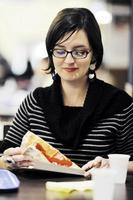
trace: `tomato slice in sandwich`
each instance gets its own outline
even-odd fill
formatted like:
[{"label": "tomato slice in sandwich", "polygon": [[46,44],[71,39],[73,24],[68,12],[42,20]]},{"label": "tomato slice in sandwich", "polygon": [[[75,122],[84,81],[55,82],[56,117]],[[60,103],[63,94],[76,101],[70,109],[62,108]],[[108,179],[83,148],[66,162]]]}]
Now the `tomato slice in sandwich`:
[{"label": "tomato slice in sandwich", "polygon": [[41,151],[42,154],[46,157],[49,162],[59,164],[57,165],[68,166],[68,167],[72,166],[72,161],[65,156],[60,152],[59,151],[54,154],[55,155],[50,156],[49,152],[45,150],[41,144],[40,143],[36,143],[36,148],[40,151]]}]

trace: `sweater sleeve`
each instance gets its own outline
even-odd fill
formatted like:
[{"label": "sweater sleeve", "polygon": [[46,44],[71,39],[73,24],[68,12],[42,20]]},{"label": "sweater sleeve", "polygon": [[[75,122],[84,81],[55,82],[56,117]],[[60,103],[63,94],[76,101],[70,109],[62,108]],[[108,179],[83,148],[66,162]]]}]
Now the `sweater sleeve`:
[{"label": "sweater sleeve", "polygon": [[8,132],[5,137],[0,147],[0,152],[2,152],[6,149],[10,147],[15,147],[20,146],[22,139],[24,135],[29,129],[28,111],[28,108],[31,94],[24,99],[19,108],[16,114],[14,119],[13,120],[11,127],[10,127]]},{"label": "sweater sleeve", "polygon": [[125,154],[129,154],[131,156],[130,159],[131,160],[133,160],[133,103],[132,103],[127,107],[126,107],[120,115],[119,118],[121,122],[121,127],[119,135],[118,133],[117,144],[117,148],[119,153]]}]

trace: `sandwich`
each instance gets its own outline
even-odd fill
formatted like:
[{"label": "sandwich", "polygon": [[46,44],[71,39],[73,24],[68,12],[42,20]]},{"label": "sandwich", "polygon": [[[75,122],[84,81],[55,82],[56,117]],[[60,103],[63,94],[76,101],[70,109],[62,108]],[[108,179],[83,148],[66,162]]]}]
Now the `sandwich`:
[{"label": "sandwich", "polygon": [[24,136],[22,140],[21,146],[24,150],[23,154],[27,156],[31,156],[34,161],[42,161],[46,163],[51,163],[56,165],[68,167],[78,169],[80,169],[80,167],[73,162],[58,150],[51,145],[49,143],[42,139],[41,138],[30,131],[28,131]]}]

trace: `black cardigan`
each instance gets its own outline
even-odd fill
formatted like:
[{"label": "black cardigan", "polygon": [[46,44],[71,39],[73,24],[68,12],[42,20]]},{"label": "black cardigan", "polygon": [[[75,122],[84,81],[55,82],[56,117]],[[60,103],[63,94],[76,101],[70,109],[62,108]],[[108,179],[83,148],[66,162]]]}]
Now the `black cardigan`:
[{"label": "black cardigan", "polygon": [[67,139],[62,132],[62,130],[60,124],[61,119],[64,114],[62,111],[63,103],[60,86],[60,80],[58,76],[55,83],[50,87],[43,89],[45,88],[37,88],[34,93],[36,99],[40,107],[42,107],[46,118],[52,131],[53,132],[54,132],[59,141],[63,142],[64,145],[68,145],[76,149],[82,138],[86,128],[91,129],[98,120],[105,119],[110,117],[117,113],[121,113],[124,108],[125,108],[132,103],[132,98],[125,93],[125,92],[100,80],[96,79],[94,82],[90,82],[83,108],[80,112],[80,115],[76,116],[75,117],[75,123],[71,123],[71,128],[69,131],[69,135],[73,136],[68,139],[68,142]]}]

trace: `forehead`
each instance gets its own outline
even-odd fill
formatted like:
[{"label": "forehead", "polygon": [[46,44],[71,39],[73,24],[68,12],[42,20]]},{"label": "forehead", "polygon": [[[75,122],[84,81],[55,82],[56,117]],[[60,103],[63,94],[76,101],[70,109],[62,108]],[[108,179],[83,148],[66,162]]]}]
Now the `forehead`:
[{"label": "forehead", "polygon": [[85,31],[83,30],[78,30],[80,31],[75,31],[71,36],[71,33],[66,34],[62,39],[58,41],[57,45],[59,45],[70,48],[76,46],[83,46],[88,47],[90,46],[89,43],[87,35]]}]

